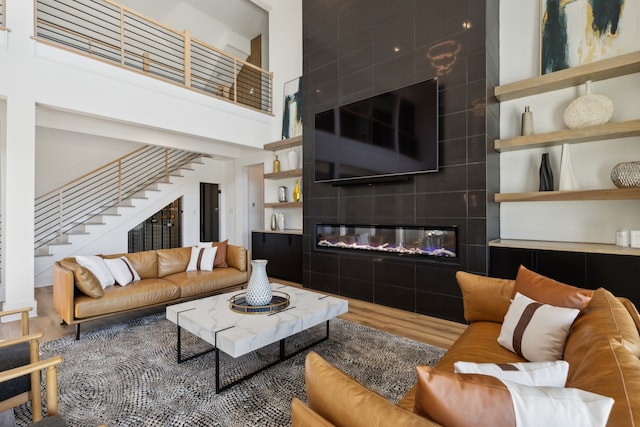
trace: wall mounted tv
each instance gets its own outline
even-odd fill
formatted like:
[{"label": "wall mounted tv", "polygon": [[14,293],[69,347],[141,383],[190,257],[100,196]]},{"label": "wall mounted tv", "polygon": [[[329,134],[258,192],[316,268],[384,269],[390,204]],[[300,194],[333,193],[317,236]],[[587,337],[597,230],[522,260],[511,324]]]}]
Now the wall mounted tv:
[{"label": "wall mounted tv", "polygon": [[315,114],[315,142],[315,182],[330,182],[337,184],[368,182],[387,179],[404,178],[411,174],[438,171],[438,80],[434,78],[405,87]]}]

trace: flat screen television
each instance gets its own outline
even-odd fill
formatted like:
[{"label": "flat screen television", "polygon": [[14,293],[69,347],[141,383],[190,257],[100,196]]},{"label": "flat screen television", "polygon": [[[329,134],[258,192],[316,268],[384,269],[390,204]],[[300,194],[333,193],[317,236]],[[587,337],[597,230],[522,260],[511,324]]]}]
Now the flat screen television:
[{"label": "flat screen television", "polygon": [[315,114],[314,130],[315,144],[315,182],[350,183],[365,182],[383,178],[402,177],[412,174],[438,171],[438,80],[434,78]]}]

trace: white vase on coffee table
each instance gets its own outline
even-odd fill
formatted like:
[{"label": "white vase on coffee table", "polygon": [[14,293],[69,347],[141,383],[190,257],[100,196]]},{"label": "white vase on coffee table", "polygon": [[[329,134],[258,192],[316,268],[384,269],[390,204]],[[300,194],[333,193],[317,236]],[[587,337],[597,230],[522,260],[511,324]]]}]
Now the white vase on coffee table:
[{"label": "white vase on coffee table", "polygon": [[266,271],[267,260],[262,259],[251,260],[252,272],[248,284],[245,298],[248,304],[252,306],[263,306],[269,304],[272,299],[272,291]]}]

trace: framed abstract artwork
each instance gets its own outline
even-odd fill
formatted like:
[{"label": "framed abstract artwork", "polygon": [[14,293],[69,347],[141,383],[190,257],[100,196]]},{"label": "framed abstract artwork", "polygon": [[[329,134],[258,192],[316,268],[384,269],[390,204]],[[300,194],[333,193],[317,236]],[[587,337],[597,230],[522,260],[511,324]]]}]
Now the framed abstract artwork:
[{"label": "framed abstract artwork", "polygon": [[640,50],[640,0],[540,0],[540,73],[544,74]]},{"label": "framed abstract artwork", "polygon": [[284,84],[283,114],[282,135],[282,139],[285,139],[301,135],[302,133],[302,77],[300,77],[289,81]]}]

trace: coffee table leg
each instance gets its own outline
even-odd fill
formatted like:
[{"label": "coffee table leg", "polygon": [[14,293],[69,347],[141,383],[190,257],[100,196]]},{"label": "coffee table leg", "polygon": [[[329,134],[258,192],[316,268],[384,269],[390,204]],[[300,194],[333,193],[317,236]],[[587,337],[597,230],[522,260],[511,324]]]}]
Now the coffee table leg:
[{"label": "coffee table leg", "polygon": [[329,321],[326,321],[326,333],[325,337],[313,342],[306,346],[288,355],[286,353],[285,339],[281,339],[279,342],[279,358],[276,360],[262,367],[255,371],[248,374],[221,387],[220,384],[220,353],[217,344],[217,336],[218,332],[222,332],[223,330],[216,332],[214,340],[215,344],[215,362],[216,366],[215,381],[215,389],[217,394],[230,388],[252,377],[257,374],[262,372],[302,352],[307,350],[315,345],[328,339],[330,330],[329,325]]}]

